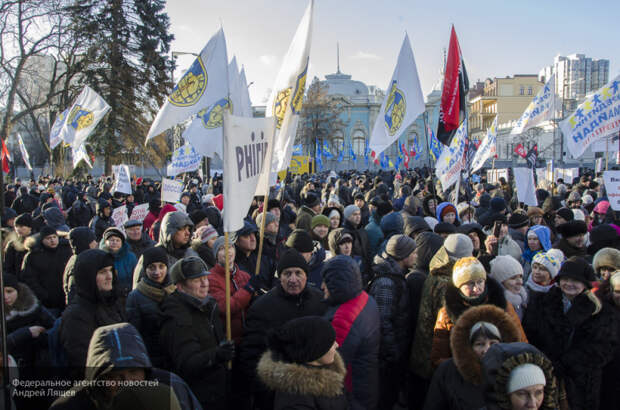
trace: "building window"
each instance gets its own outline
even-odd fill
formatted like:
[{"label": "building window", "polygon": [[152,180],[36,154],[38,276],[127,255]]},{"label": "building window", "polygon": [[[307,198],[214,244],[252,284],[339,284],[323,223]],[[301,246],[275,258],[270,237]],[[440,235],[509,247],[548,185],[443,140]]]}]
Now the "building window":
[{"label": "building window", "polygon": [[336,131],[333,136],[332,138],[330,150],[332,155],[334,155],[334,157],[338,157],[339,154],[341,150],[343,150],[344,139],[343,134],[341,131]]},{"label": "building window", "polygon": [[525,88],[526,87],[522,86],[520,88],[520,95],[524,95],[525,93]]},{"label": "building window", "polygon": [[528,88],[528,95],[532,95],[533,93],[533,88],[534,87],[530,86]]},{"label": "building window", "polygon": [[366,142],[365,141],[365,135],[363,131],[361,130],[355,130],[352,136],[352,142],[353,150],[356,156],[363,156],[364,154]]}]

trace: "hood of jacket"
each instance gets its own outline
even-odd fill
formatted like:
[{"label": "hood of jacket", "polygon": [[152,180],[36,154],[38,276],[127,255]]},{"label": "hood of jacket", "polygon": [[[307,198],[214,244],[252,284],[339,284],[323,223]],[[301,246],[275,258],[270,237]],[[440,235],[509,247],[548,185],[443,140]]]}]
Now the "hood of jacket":
[{"label": "hood of jacket", "polygon": [[[167,212],[161,222],[158,244],[163,246],[170,251],[172,247],[172,238],[177,232],[185,226],[194,227],[193,223],[187,214],[181,211]],[[165,210],[166,206],[162,209],[162,213]],[[187,248],[190,245],[188,241]]]},{"label": "hood of jacket", "polygon": [[542,247],[545,252],[551,248],[552,246],[551,242],[550,231],[548,227],[540,225],[534,225],[528,229],[526,236],[525,235],[526,247],[529,249],[527,246],[527,236],[530,232],[534,232],[538,237]]},{"label": "hood of jacket", "polygon": [[97,380],[114,370],[122,368],[142,368],[148,372],[152,366],[143,340],[141,336],[134,326],[128,323],[118,323],[113,325],[103,326],[96,329],[90,341],[86,363],[85,380]]},{"label": "hood of jacket", "polygon": [[89,228],[84,226],[80,226],[75,228],[70,231],[69,236],[69,242],[73,253],[77,255],[81,253],[86,250],[90,249],[90,244],[92,241],[96,241],[96,237],[93,231]]},{"label": "hood of jacket", "polygon": [[329,260],[325,265],[322,272],[324,282],[329,292],[329,297],[328,302],[332,305],[339,305],[348,301],[359,295],[362,290],[362,279],[358,264],[350,257],[344,255],[338,255]]},{"label": "hood of jacket", "polygon": [[108,217],[105,216],[103,212],[105,208],[110,207],[111,207],[110,203],[109,202],[105,200],[100,198],[97,202],[96,207],[96,214],[101,218],[107,219]]},{"label": "hood of jacket", "polygon": [[394,235],[403,234],[404,230],[404,222],[402,216],[399,212],[393,212],[387,215],[386,215],[381,218],[380,227],[386,239]]},{"label": "hood of jacket", "polygon": [[310,260],[308,263],[309,270],[313,270],[320,266],[325,260],[326,256],[326,251],[321,245],[319,241],[314,241],[314,246]]},{"label": "hood of jacket", "polygon": [[439,250],[442,247],[444,240],[441,236],[433,232],[421,232],[416,238],[416,249],[415,251],[417,256],[414,268],[417,270],[429,273],[429,266],[433,257]]},{"label": "hood of jacket", "polygon": [[433,256],[429,264],[429,271],[430,275],[445,276],[452,277],[452,267],[456,261],[450,258],[443,244],[439,249]]},{"label": "hood of jacket", "polygon": [[45,220],[50,227],[57,229],[62,226],[66,226],[65,218],[61,210],[56,207],[51,207],[42,212]]},{"label": "hood of jacket", "polygon": [[268,350],[262,356],[257,367],[257,373],[262,382],[271,390],[298,395],[324,397],[336,397],[344,394],[344,378],[346,374],[346,369],[343,361],[339,353],[336,353],[334,363],[322,367],[286,362],[274,359],[272,351]]},{"label": "hood of jacket", "polygon": [[458,212],[456,206],[449,202],[442,202],[437,206],[436,210],[436,214],[435,216],[439,222],[442,222],[441,214],[444,209],[445,208],[449,206],[453,207],[455,211],[456,219],[456,221],[460,221],[459,220]]},{"label": "hood of jacket", "polygon": [[333,256],[338,254],[338,247],[337,245],[340,240],[345,232],[345,228],[337,228],[333,230],[328,234],[328,243],[329,249]]},{"label": "hood of jacket", "polygon": [[18,282],[17,289],[18,296],[15,302],[6,313],[6,318],[7,322],[15,318],[27,316],[35,312],[39,306],[39,301],[33,291],[24,283]]},{"label": "hood of jacket", "polygon": [[[99,299],[99,292],[97,288],[96,281],[97,271],[108,266],[114,266],[114,259],[112,255],[100,249],[89,249],[78,255],[75,262],[74,273],[76,293],[92,303],[96,303]],[[117,280],[117,275],[114,269],[113,288],[116,288]]]}]

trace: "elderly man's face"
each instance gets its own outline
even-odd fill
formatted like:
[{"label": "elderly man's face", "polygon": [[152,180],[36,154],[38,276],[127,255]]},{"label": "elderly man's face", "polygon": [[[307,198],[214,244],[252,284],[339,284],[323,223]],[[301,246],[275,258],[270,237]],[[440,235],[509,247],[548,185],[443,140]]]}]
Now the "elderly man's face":
[{"label": "elderly man's face", "polygon": [[298,267],[291,267],[286,269],[280,273],[280,281],[283,289],[287,294],[295,296],[300,294],[304,290],[306,286],[307,278],[306,274],[304,270]]}]

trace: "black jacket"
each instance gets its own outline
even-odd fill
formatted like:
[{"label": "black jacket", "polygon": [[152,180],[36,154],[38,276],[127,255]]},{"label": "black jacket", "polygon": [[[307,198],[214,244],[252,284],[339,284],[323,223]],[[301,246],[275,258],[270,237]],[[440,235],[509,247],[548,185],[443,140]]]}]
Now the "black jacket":
[{"label": "black jacket", "polygon": [[601,400],[600,409],[615,409],[620,408],[620,398],[618,394],[620,391],[620,367],[620,325],[620,307],[614,304],[611,292],[603,298],[603,303],[607,304],[608,308],[613,314],[615,318],[614,320],[617,325],[615,334],[613,338],[614,346],[611,353],[612,359],[603,369],[601,392]]},{"label": "black jacket", "polygon": [[69,212],[68,218],[68,222],[70,226],[74,228],[80,226],[88,226],[89,222],[93,216],[91,208],[89,204],[82,199],[78,198],[73,203]]},{"label": "black jacket", "polygon": [[28,238],[23,238],[15,235],[15,237],[8,242],[5,249],[4,272],[10,273],[21,279],[23,260],[28,251],[25,245],[25,240]]},{"label": "black jacket", "polygon": [[19,215],[26,213],[30,213],[37,208],[38,204],[38,200],[34,197],[28,193],[27,187],[20,187],[20,196],[16,198],[11,206],[17,213]]},{"label": "black jacket", "polygon": [[135,254],[136,258],[140,258],[144,252],[146,250],[156,245],[155,241],[154,241],[148,236],[147,232],[142,232],[142,236],[140,240],[134,241],[127,237],[126,240],[130,247],[132,252]]}]

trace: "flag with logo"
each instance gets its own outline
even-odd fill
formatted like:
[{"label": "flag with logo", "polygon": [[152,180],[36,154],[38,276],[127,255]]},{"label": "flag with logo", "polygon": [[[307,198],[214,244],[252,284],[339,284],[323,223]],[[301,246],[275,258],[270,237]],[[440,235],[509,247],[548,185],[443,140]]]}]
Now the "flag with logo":
[{"label": "flag with logo", "polygon": [[315,146],[316,144],[316,149],[315,160],[319,171],[323,169],[322,157],[321,146],[317,140]]},{"label": "flag with logo", "polygon": [[91,167],[92,169],[92,164],[90,160],[87,152],[83,143],[79,146],[74,148],[72,146],[72,149],[73,167],[76,168],[80,161],[84,160],[90,169]]},{"label": "flag with logo", "polygon": [[308,69],[314,4],[314,0],[310,0],[286,54],[266,106],[266,117],[276,117],[276,131],[271,169],[270,184],[275,184],[277,177],[277,172],[288,168],[292,155],[292,147],[295,139],[299,117],[302,107],[305,90]]},{"label": "flag with logo", "polygon": [[[146,138],[146,142],[170,128],[187,120],[197,114],[205,124],[202,131],[183,137],[188,139],[198,152],[204,155],[213,154],[214,148],[222,154],[222,110],[229,109],[228,96],[228,83],[227,68],[228,62],[224,32],[221,28],[214,34],[200,53],[174,86],[171,93],[163,104],[151,126]],[[208,132],[216,128],[218,132]]]},{"label": "flag with logo", "polygon": [[496,116],[491,126],[487,131],[485,138],[475,152],[475,154],[471,163],[471,173],[474,173],[480,169],[481,169],[487,159],[496,156],[497,132],[497,116]]},{"label": "flag with logo", "polygon": [[343,144],[342,149],[339,149],[339,152],[337,160],[338,162],[342,162],[344,159],[344,141]]},{"label": "flag with logo", "polygon": [[405,35],[400,51],[395,69],[387,89],[386,95],[374,125],[369,144],[373,158],[390,146],[425,109],[425,105],[416,64],[409,40],[408,35]]},{"label": "flag with logo", "polygon": [[437,139],[445,145],[450,145],[453,137],[466,115],[466,96],[469,89],[468,77],[462,56],[460,47],[454,26],[452,26],[447,60],[445,70],[440,107],[437,135]]},{"label": "flag with logo", "polygon": [[329,159],[333,158],[333,156],[330,151],[328,143],[326,139],[324,139],[323,142],[322,152],[323,156],[327,159]]},{"label": "flag with logo", "polygon": [[460,176],[461,171],[465,165],[465,153],[467,141],[467,119],[465,119],[455,134],[450,145],[443,148],[441,154],[437,160],[435,166],[435,174],[441,183],[443,191],[447,191],[450,186],[455,183]]},{"label": "flag with logo", "polygon": [[70,109],[60,132],[59,136],[65,143],[71,144],[74,149],[83,144],[95,128],[99,122],[107,113],[111,108],[101,96],[86,85]]},{"label": "flag with logo", "polygon": [[426,127],[428,128],[428,134],[430,137],[430,155],[433,160],[434,161],[438,161],[437,160],[441,154],[442,148],[441,144],[434,134],[433,130],[430,129],[430,127]]},{"label": "flag with logo", "polygon": [[21,134],[18,133],[17,136],[19,146],[23,160],[28,170],[32,172],[32,167],[30,163],[29,156],[29,155],[24,144]]},{"label": "flag with logo", "polygon": [[1,156],[2,162],[2,166],[4,173],[9,173],[10,171],[10,167],[9,162],[12,162],[9,152],[4,140],[2,140],[2,151]]},{"label": "flag with logo", "polygon": [[514,150],[517,155],[525,159],[527,155],[527,152],[524,147],[520,142],[515,148]]},{"label": "flag with logo", "polygon": [[303,146],[302,144],[298,144],[293,146],[293,155],[303,155]]},{"label": "flag with logo", "polygon": [[537,144],[535,144],[527,153],[526,158],[525,158],[530,168],[534,168],[536,164],[538,155],[537,148]]},{"label": "flag with logo", "polygon": [[353,161],[357,161],[357,158],[353,148],[352,145],[351,140],[349,143],[349,154],[351,158]]},{"label": "flag with logo", "polygon": [[555,115],[555,74],[553,74],[544,86],[537,94],[527,107],[511,131],[509,135],[517,135],[523,133],[529,129],[536,126],[545,121],[553,119]]},{"label": "flag with logo", "polygon": [[184,145],[175,150],[171,158],[171,162],[167,167],[167,176],[173,177],[182,173],[194,171],[198,169],[201,163],[202,157],[188,142]]},{"label": "flag with logo", "polygon": [[50,133],[50,149],[54,149],[57,146],[62,142],[61,132],[64,127],[66,120],[68,114],[71,107],[68,107],[62,112],[57,116],[51,128]]}]

